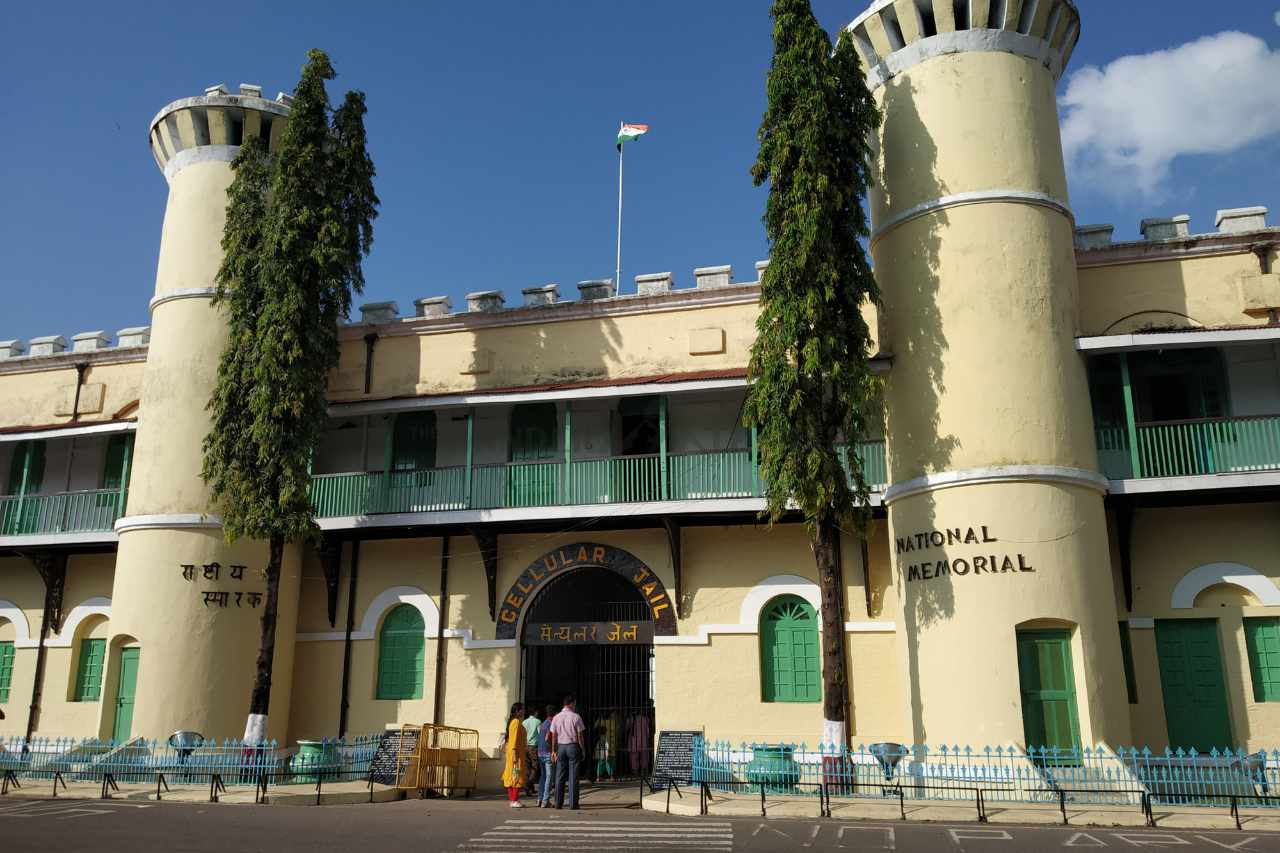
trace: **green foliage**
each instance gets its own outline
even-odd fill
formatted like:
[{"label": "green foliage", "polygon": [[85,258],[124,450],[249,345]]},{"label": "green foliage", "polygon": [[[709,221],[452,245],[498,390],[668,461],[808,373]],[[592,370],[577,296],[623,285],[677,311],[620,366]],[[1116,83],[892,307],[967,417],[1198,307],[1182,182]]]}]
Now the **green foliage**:
[{"label": "green foliage", "polygon": [[336,112],[331,110],[324,83],[336,75],[324,52],[311,50],[277,151],[269,153],[261,137],[247,138],[232,166],[236,177],[228,191],[227,219],[222,244],[224,258],[216,279],[215,304],[222,308],[231,333],[220,362],[217,386],[208,406],[214,423],[204,443],[204,472],[229,541],[242,537],[296,541],[313,538],[316,530],[308,491],[311,461],[326,421],[325,381],[338,359],[337,327],[363,286],[362,260],[370,249],[378,202],[373,187],[374,168],[366,150],[364,94],[351,91]]},{"label": "green foliage", "polygon": [[865,436],[877,384],[869,369],[871,335],[860,309],[867,301],[878,302],[880,295],[861,242],[869,233],[862,203],[869,185],[870,142],[881,121],[847,32],[842,32],[834,50],[806,0],[775,0],[773,7],[775,54],[767,82],[768,106],[759,131],[760,151],[752,172],[756,184],[770,184],[764,221],[771,248],[770,263],[762,278],[759,321],[749,369],[752,382],[744,411],[746,421],[758,427],[762,477],[767,487],[768,513],[776,521],[794,500],[811,529],[824,524],[863,523],[868,490],[856,454],[847,453],[856,488],[849,489],[836,445],[842,441],[852,445]]}]

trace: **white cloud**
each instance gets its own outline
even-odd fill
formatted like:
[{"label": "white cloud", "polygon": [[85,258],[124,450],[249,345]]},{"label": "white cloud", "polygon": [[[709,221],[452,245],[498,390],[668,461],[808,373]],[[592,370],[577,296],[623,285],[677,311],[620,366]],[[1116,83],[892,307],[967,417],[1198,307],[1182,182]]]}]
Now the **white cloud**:
[{"label": "white cloud", "polygon": [[1274,19],[1277,26],[1280,26],[1280,9],[1275,14]]},{"label": "white cloud", "polygon": [[1226,154],[1280,133],[1280,105],[1275,86],[1280,77],[1280,50],[1272,51],[1261,38],[1239,32],[1223,32],[1166,50],[1122,57],[1101,68],[1090,66],[1073,73],[1059,102],[1064,117],[1062,132],[1068,167],[1074,177],[1123,196],[1136,190],[1148,196],[1157,194],[1176,157],[1192,154]]}]

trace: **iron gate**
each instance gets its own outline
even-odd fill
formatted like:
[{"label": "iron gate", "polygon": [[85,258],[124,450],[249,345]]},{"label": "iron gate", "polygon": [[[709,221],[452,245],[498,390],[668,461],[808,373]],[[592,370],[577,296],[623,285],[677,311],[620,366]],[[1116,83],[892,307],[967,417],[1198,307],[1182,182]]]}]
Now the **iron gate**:
[{"label": "iron gate", "polygon": [[556,578],[541,590],[527,613],[522,644],[521,693],[527,706],[538,708],[540,717],[548,704],[558,711],[564,694],[574,693],[587,730],[587,752],[582,775],[598,781],[634,777],[649,770],[651,762],[654,716],[654,658],[652,642],[607,642],[603,625],[593,641],[585,629],[563,644],[533,645],[526,641],[547,623],[587,625],[603,624],[632,625],[646,623],[652,636],[651,610],[635,589],[613,573],[597,569],[586,569]]}]

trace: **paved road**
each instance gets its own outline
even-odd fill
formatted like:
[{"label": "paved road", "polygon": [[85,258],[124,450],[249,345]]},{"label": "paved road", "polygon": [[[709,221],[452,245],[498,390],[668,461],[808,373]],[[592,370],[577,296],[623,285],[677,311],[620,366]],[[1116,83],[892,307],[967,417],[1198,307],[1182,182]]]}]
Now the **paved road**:
[{"label": "paved road", "polygon": [[675,818],[612,806],[570,811],[511,810],[498,802],[418,801],[362,806],[286,807],[73,800],[26,800],[0,799],[0,850],[117,853],[144,851],[264,851],[298,853],[412,851],[416,853],[539,853],[543,851],[652,851],[679,853],[694,851],[883,851],[985,853],[1087,849],[1178,849],[1184,851],[1280,851],[1280,834],[1147,830],[1103,830],[1069,827],[988,827],[975,824],[954,825],[802,820]]}]

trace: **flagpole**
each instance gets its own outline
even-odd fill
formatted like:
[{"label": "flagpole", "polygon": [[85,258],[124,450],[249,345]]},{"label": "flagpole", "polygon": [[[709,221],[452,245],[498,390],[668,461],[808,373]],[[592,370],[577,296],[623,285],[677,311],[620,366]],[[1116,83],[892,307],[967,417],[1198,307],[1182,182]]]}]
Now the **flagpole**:
[{"label": "flagpole", "polygon": [[615,294],[621,295],[621,243],[623,196],[623,156],[624,144],[620,140],[618,144],[619,162],[618,194],[617,233],[617,248],[615,274]]}]

